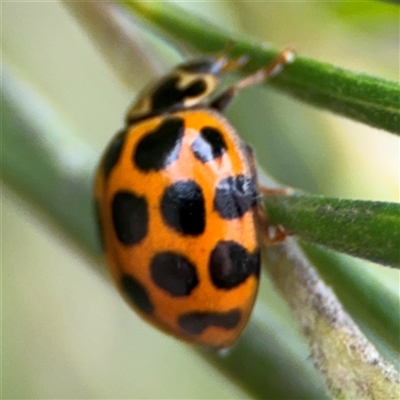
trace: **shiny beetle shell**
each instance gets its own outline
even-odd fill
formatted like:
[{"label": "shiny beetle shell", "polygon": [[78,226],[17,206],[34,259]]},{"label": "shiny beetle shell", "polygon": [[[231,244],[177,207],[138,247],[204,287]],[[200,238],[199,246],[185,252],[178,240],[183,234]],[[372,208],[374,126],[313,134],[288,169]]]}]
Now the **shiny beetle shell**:
[{"label": "shiny beetle shell", "polygon": [[[237,89],[261,80],[259,73],[246,78],[225,91],[212,102],[208,98],[217,89],[219,73],[240,67],[241,59],[231,60],[223,56],[216,56],[182,64],[143,91],[127,113],[125,128],[114,137],[105,152],[97,170],[94,194],[96,211],[102,245],[112,276],[125,299],[142,317],[157,327],[183,340],[220,349],[229,347],[236,341],[245,327],[251,313],[258,289],[260,266],[260,255],[257,233],[258,190],[256,176],[250,147],[243,143],[230,123],[221,113]],[[266,70],[265,76],[274,74],[286,60],[278,61],[273,69]]]}]

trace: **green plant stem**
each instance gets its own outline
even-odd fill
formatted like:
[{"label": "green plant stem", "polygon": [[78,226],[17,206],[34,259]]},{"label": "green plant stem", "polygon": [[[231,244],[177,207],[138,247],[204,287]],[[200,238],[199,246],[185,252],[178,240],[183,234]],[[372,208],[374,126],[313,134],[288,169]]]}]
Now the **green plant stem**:
[{"label": "green plant stem", "polygon": [[399,5],[400,5],[400,0],[379,0],[379,1],[392,4]]},{"label": "green plant stem", "polygon": [[[86,34],[89,36],[97,50],[100,52],[111,68],[118,71],[117,75],[125,86],[130,89],[138,84],[138,80],[149,79],[164,72],[166,68],[165,63],[160,61],[158,54],[147,51],[151,43],[140,35],[140,40],[132,40],[138,36],[139,27],[133,28],[128,30],[125,21],[120,18],[120,13],[112,12],[110,4],[106,2],[96,2],[90,1],[76,2],[64,1],[63,4],[79,23],[85,27]],[[139,78],[137,70],[144,71]],[[132,67],[132,60],[134,60],[134,67]]]},{"label": "green plant stem", "polygon": [[[400,84],[368,75],[351,71],[304,57],[298,56],[295,61],[271,81],[271,85],[315,106],[320,107],[363,123],[395,133],[400,134]],[[250,61],[245,70],[247,71],[267,65],[277,54],[277,50],[262,47],[257,43],[222,30],[205,20],[186,12],[173,4],[165,2],[149,2],[132,0],[120,1],[136,15],[177,42],[184,42],[203,52],[213,52],[221,50],[228,42],[233,40],[235,45],[232,55],[245,54],[250,56]]]},{"label": "green plant stem", "polygon": [[306,195],[296,195],[292,196],[267,196],[264,201],[267,212],[272,223],[281,224],[290,232],[295,234],[307,241],[326,246],[335,250],[383,264],[399,268],[400,264],[400,204],[393,203],[338,199]]},{"label": "green plant stem", "polygon": [[93,223],[93,216],[91,210],[91,184],[96,158],[94,152],[82,142],[76,140],[49,108],[41,105],[40,99],[13,79],[3,66],[2,93],[2,178],[16,190],[25,196],[58,225],[62,226],[64,231],[80,246],[85,249],[94,249],[97,245],[97,239]]},{"label": "green plant stem", "polygon": [[[235,381],[249,393],[256,398],[281,399],[313,399],[324,400],[330,398],[326,395],[321,382],[318,390],[315,382],[320,382],[320,378],[314,375],[311,360],[306,361],[293,349],[298,346],[297,341],[288,343],[282,342],[283,330],[288,328],[280,325],[278,321],[270,320],[269,311],[263,308],[262,320],[267,319],[272,326],[266,327],[259,318],[253,318],[251,323],[247,327],[243,336],[226,357],[208,353],[200,352],[204,356],[222,372],[230,378],[234,377]],[[298,364],[293,364],[293,360],[297,360]],[[310,377],[314,382],[311,386]],[[297,368],[301,364],[303,368]]]}]

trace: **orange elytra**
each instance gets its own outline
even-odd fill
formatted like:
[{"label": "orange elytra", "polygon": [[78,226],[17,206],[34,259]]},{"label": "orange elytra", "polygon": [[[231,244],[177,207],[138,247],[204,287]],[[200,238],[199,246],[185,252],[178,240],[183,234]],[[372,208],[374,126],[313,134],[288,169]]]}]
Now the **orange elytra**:
[{"label": "orange elytra", "polygon": [[231,60],[223,55],[204,58],[182,64],[144,90],[128,112],[125,127],[110,141],[97,170],[94,193],[96,213],[104,252],[112,275],[123,296],[142,317],[159,328],[183,340],[220,349],[230,347],[238,338],[245,327],[252,311],[258,288],[261,261],[260,256],[258,230],[264,212],[259,203],[259,189],[251,148],[243,142],[222,112],[239,89],[265,80],[280,71],[293,57],[292,50],[284,50],[272,63],[229,87],[214,99],[210,100],[218,85],[219,76],[226,71],[239,68],[243,62],[243,58]]}]

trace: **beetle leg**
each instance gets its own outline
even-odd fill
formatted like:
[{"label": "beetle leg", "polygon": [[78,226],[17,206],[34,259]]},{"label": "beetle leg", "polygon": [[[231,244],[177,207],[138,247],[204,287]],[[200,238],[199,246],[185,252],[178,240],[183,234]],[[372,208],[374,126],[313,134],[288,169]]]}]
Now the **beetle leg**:
[{"label": "beetle leg", "polygon": [[[263,206],[258,202],[255,208],[256,218],[259,229],[260,239],[267,245],[277,244],[282,242],[288,237],[288,233],[282,225],[272,226],[269,222],[267,214]],[[251,173],[257,184],[257,192],[263,196],[283,195],[287,195],[291,193],[292,189],[288,188],[271,188],[259,185],[257,177],[257,170],[252,147],[247,144],[243,144],[245,145]]]},{"label": "beetle leg", "polygon": [[271,63],[264,67],[245,77],[223,91],[209,106],[222,112],[227,107],[238,90],[266,81],[281,72],[285,65],[291,63],[294,59],[294,50],[288,48],[279,53],[278,55]]},{"label": "beetle leg", "polygon": [[256,212],[257,214],[257,221],[259,228],[260,239],[267,245],[272,245],[281,243],[287,238],[288,234],[284,227],[281,225],[272,226],[269,222],[268,217],[265,210],[260,203],[259,205],[258,203]]},{"label": "beetle leg", "polygon": [[259,186],[258,189],[259,193],[266,197],[269,196],[287,196],[293,193],[293,189],[289,188],[271,188],[264,186]]}]

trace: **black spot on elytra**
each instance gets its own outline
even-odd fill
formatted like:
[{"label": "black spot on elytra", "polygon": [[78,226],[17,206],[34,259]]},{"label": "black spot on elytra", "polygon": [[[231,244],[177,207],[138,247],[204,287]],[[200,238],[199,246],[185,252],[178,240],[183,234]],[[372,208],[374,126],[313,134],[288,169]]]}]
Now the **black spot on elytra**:
[{"label": "black spot on elytra", "polygon": [[245,248],[238,243],[233,241],[219,241],[211,253],[209,261],[209,270],[212,281],[216,287],[224,289],[231,289],[241,284],[252,274],[259,275],[261,260],[259,249],[253,253],[248,252]]},{"label": "black spot on elytra", "polygon": [[200,134],[192,144],[191,148],[196,158],[205,163],[221,156],[226,151],[227,147],[226,143],[221,132],[217,129],[212,127],[203,127]]},{"label": "black spot on elytra", "polygon": [[154,309],[153,305],[146,290],[143,285],[130,275],[123,275],[121,279],[121,287],[123,291],[132,303],[143,312],[147,314],[151,314]]},{"label": "black spot on elytra", "polygon": [[144,197],[140,197],[132,192],[126,191],[120,191],[115,194],[112,203],[112,216],[114,228],[118,238],[124,245],[132,245],[141,241],[147,235],[149,219],[147,202]]},{"label": "black spot on elytra", "polygon": [[227,330],[231,330],[236,328],[240,322],[241,314],[240,309],[235,309],[228,312],[192,312],[181,315],[178,319],[178,324],[186,333],[194,335],[198,335],[202,333],[205,329],[212,326],[222,328]]},{"label": "black spot on elytra", "polygon": [[127,132],[125,130],[118,133],[112,141],[108,147],[104,156],[103,161],[103,171],[106,179],[107,178],[115,166],[118,162],[124,143]]},{"label": "black spot on elytra", "polygon": [[164,81],[154,92],[152,96],[152,104],[151,108],[153,112],[171,108],[177,108],[181,106],[186,98],[198,96],[205,92],[207,88],[207,86],[203,79],[197,79],[192,82],[185,88],[179,88],[178,84],[180,80],[180,76],[174,76]]},{"label": "black spot on elytra", "polygon": [[98,200],[94,199],[94,211],[98,237],[102,252],[105,248],[105,243],[103,226],[101,216],[100,206]]},{"label": "black spot on elytra", "polygon": [[191,180],[185,181],[178,181],[166,188],[161,201],[161,213],[166,223],[175,230],[185,235],[199,235],[203,233],[205,228],[205,203],[203,193],[201,187],[195,182]]},{"label": "black spot on elytra", "polygon": [[159,253],[152,259],[150,267],[152,279],[158,286],[166,291],[173,296],[188,296],[198,284],[198,279],[195,265],[190,262],[187,258],[179,254],[171,252],[162,252],[164,253]]},{"label": "black spot on elytra", "polygon": [[214,208],[223,219],[234,219],[243,216],[250,208],[256,204],[257,200],[257,193],[255,184],[253,179],[254,178],[242,175],[231,176],[220,181],[217,187],[214,200]]},{"label": "black spot on elytra", "polygon": [[133,155],[133,161],[137,167],[143,171],[160,170],[166,167],[178,158],[184,132],[184,121],[180,118],[171,118],[164,121],[154,130],[150,132],[139,141]]}]

